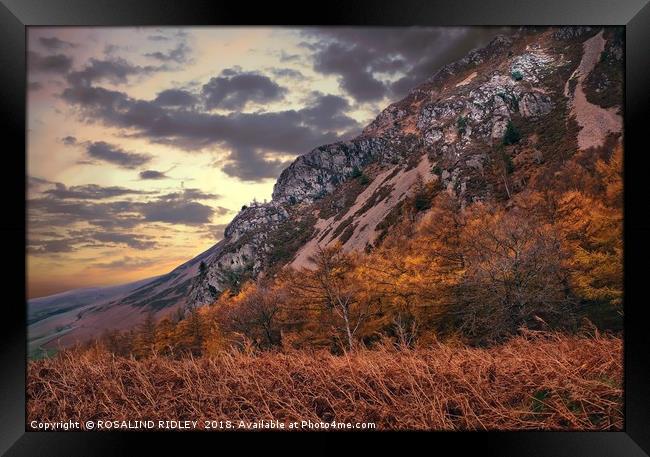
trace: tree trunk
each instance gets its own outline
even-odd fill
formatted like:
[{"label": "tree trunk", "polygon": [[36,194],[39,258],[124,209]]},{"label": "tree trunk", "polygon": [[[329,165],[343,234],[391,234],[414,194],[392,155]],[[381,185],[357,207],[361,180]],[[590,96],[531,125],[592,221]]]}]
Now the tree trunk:
[{"label": "tree trunk", "polygon": [[348,312],[347,308],[343,306],[342,312],[344,320],[346,333],[348,341],[349,349],[351,351],[353,351],[354,344],[353,343],[353,338],[352,333],[350,327]]}]

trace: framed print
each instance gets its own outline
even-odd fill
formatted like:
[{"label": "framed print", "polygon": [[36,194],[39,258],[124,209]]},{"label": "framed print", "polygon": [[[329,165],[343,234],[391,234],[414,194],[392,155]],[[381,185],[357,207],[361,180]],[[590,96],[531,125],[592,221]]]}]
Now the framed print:
[{"label": "framed print", "polygon": [[168,449],[187,440],[238,439],[236,432],[265,432],[259,440],[327,437],[334,452],[337,438],[350,433],[380,446],[394,432],[427,432],[408,435],[456,449],[490,455],[589,456],[646,455],[649,449],[648,334],[644,329],[643,269],[650,226],[645,205],[644,129],[648,103],[650,6],[644,1],[592,2],[334,2],[317,15],[286,14],[279,6],[213,5],[201,2],[2,1],[2,113],[8,139],[5,211],[2,228],[8,254],[5,264],[6,328],[2,353],[2,451],[10,455],[75,455],[128,453],[134,440],[152,440]]}]

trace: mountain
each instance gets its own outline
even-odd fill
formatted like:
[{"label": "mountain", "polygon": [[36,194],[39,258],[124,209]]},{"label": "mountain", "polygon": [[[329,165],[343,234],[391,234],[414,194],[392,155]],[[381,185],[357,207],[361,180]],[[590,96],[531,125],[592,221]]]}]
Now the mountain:
[{"label": "mountain", "polygon": [[107,302],[118,300],[132,291],[153,281],[158,278],[150,278],[117,286],[76,289],[53,295],[30,300],[28,306],[27,320],[28,328],[29,352],[35,354],[40,352],[39,347],[55,338],[61,337],[72,330],[74,322],[81,319],[88,308],[93,308]]},{"label": "mountain", "polygon": [[[359,136],[348,141],[321,146],[301,156],[282,172],[274,187],[271,202],[245,205],[225,230],[224,238],[205,252],[167,274],[115,292],[101,292],[101,297],[92,302],[80,293],[66,295],[70,301],[51,301],[57,305],[49,311],[50,328],[66,328],[64,335],[57,332],[45,347],[92,338],[104,329],[133,327],[150,311],[158,316],[211,303],[225,290],[235,290],[247,280],[286,266],[307,267],[317,247],[341,242],[344,250],[372,250],[399,219],[401,205],[418,190],[435,183],[436,188],[457,195],[465,204],[481,200],[495,200],[507,205],[512,195],[530,187],[544,188],[544,182],[556,178],[560,165],[581,150],[592,160],[607,143],[619,141],[622,134],[622,34],[619,29],[580,27],[524,29],[507,36],[498,36],[487,47],[470,52],[465,58],[444,67],[401,100],[388,106]],[[34,300],[29,303],[31,316],[48,306]],[[58,313],[54,310],[68,306],[71,310]],[[31,336],[39,322],[30,324]]]},{"label": "mountain", "polygon": [[77,289],[46,297],[28,300],[28,339],[29,353],[37,355],[44,349],[72,344],[76,342],[91,339],[108,329],[127,329],[138,323],[147,313],[166,314],[186,304],[186,294],[190,284],[194,281],[198,273],[201,262],[218,249],[221,243],[216,245],[164,275],[117,286]]}]

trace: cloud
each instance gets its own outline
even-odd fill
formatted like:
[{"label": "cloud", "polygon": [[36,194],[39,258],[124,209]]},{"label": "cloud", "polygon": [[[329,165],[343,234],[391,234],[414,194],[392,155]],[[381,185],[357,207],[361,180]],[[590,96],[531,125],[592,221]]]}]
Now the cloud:
[{"label": "cloud", "polygon": [[102,141],[90,142],[86,144],[86,153],[90,158],[117,165],[123,168],[131,169],[149,162],[152,158],[150,155],[132,152],[128,152],[114,145],[112,145]]},{"label": "cloud", "polygon": [[[276,177],[288,163],[286,157],[306,152],[320,145],[340,140],[359,130],[359,123],[345,113],[352,108],[346,98],[318,93],[312,94],[304,108],[269,112],[233,112],[224,114],[201,110],[197,105],[187,106],[192,100],[192,93],[177,89],[160,92],[154,100],[135,99],[123,92],[92,85],[78,84],[74,82],[60,94],[65,101],[78,108],[79,115],[86,121],[124,129],[131,136],[145,138],[154,143],[168,144],[190,151],[217,146],[229,150],[229,156],[220,162],[225,173],[248,182]],[[282,96],[285,90],[266,77],[258,74],[242,72],[238,67],[223,71],[219,77],[212,79],[202,87],[208,110],[216,104],[222,107],[242,106],[252,100],[259,101]]]},{"label": "cloud", "polygon": [[64,227],[79,223],[83,223],[109,230],[128,229],[151,222],[163,222],[193,226],[210,222],[213,215],[224,215],[230,213],[230,209],[220,206],[211,207],[198,201],[220,199],[219,195],[192,188],[165,194],[139,201],[125,200],[103,201],[108,199],[128,195],[150,195],[152,192],[94,185],[76,186],[67,187],[59,183],[54,188],[45,192],[41,197],[29,199],[27,205],[31,229],[48,229],[55,226]]},{"label": "cloud", "polygon": [[134,65],[122,58],[98,59],[92,57],[82,70],[72,72],[66,77],[72,86],[87,87],[96,82],[105,81],[109,82],[113,84],[118,84],[127,82],[129,76],[148,74],[168,69],[163,66],[144,66]]},{"label": "cloud", "polygon": [[202,235],[203,238],[218,240],[223,238],[225,229],[228,224],[213,224],[205,226],[205,231]]},{"label": "cloud", "polygon": [[188,91],[180,89],[170,89],[159,92],[153,102],[154,103],[160,106],[175,107],[187,107],[195,105],[197,102],[197,98]]},{"label": "cloud", "polygon": [[369,64],[372,60],[372,50],[348,43],[333,42],[325,45],[314,55],[314,69],[318,72],[325,74],[337,74],[340,78],[340,84],[343,90],[360,102],[376,101],[381,99],[385,96],[386,90],[384,83],[374,77],[372,68]]},{"label": "cloud", "polygon": [[73,252],[77,250],[81,247],[99,247],[118,244],[125,245],[134,249],[145,250],[156,248],[157,244],[153,239],[153,237],[139,234],[110,232],[97,232],[87,229],[85,230],[69,230],[64,236],[60,236],[53,239],[36,239],[30,237],[27,248],[30,253],[35,254],[52,254]]},{"label": "cloud", "polygon": [[127,233],[105,232],[98,232],[91,235],[90,238],[100,242],[114,244],[122,244],[135,249],[142,250],[147,250],[156,247],[156,242],[151,240],[151,237],[146,237],[142,235]]},{"label": "cloud", "polygon": [[151,194],[152,192],[137,190],[116,186],[105,187],[94,184],[80,185],[67,187],[61,183],[55,183],[55,188],[44,191],[44,194],[61,199],[99,200],[117,197],[127,195],[136,195]]},{"label": "cloud", "polygon": [[198,225],[209,223],[214,215],[215,211],[212,207],[193,201],[177,200],[158,200],[144,203],[140,206],[139,210],[146,222],[162,222],[175,224]]},{"label": "cloud", "polygon": [[268,70],[273,74],[273,75],[277,77],[290,79],[301,80],[305,79],[305,77],[300,71],[289,68],[272,68]]},{"label": "cloud", "polygon": [[205,98],[206,109],[220,108],[234,110],[244,108],[249,102],[265,103],[282,99],[287,91],[287,89],[278,85],[268,77],[255,72],[245,72],[238,68],[231,68],[222,71],[220,76],[211,78],[202,88],[202,93]]},{"label": "cloud", "polygon": [[218,206],[214,208],[215,210],[215,214],[222,216],[233,212],[233,211],[227,208],[220,206]]},{"label": "cloud", "polygon": [[301,60],[301,56],[298,54],[290,54],[283,50],[281,51],[280,52],[280,57],[279,57],[281,62],[293,62]]},{"label": "cloud", "polygon": [[159,262],[159,259],[146,259],[128,256],[125,256],[120,259],[114,260],[110,262],[101,262],[93,263],[91,266],[95,268],[106,269],[134,269],[148,266],[153,265]]},{"label": "cloud", "polygon": [[[100,247],[104,245],[124,245],[136,249],[152,249],[158,246],[154,237],[135,232],[134,229],[156,223],[177,224],[195,227],[211,224],[213,215],[223,216],[233,211],[222,206],[209,206],[199,202],[199,200],[219,199],[219,195],[192,188],[182,190],[153,197],[147,197],[154,192],[127,189],[115,186],[105,187],[93,184],[66,187],[65,185],[34,177],[29,177],[30,186],[55,186],[36,198],[32,198],[27,201],[29,228],[28,252],[35,254],[51,254],[69,252],[85,247]],[[105,200],[120,197],[125,195],[140,195],[145,196],[143,200]],[[58,231],[65,231],[65,236],[59,235]]]},{"label": "cloud", "polygon": [[214,199],[218,199],[222,197],[220,195],[211,193],[207,193],[195,188],[186,188],[179,192],[170,193],[162,195],[158,198],[161,200],[197,200]]},{"label": "cloud", "polygon": [[231,151],[228,157],[228,160],[221,168],[223,172],[230,176],[239,178],[243,181],[259,181],[264,179],[275,178],[281,173],[281,171],[289,165],[291,161],[285,161],[277,159],[267,159],[255,150],[248,148],[239,148]]},{"label": "cloud", "polygon": [[28,90],[31,91],[37,91],[43,88],[43,84],[41,82],[35,81],[31,81],[29,82],[28,83]]},{"label": "cloud", "polygon": [[311,96],[311,102],[308,106],[301,110],[301,113],[307,122],[313,125],[317,125],[326,130],[339,129],[350,129],[359,127],[357,121],[345,114],[350,109],[350,105],[347,99],[336,95],[327,95],[317,92],[313,92]]},{"label": "cloud", "polygon": [[362,102],[378,101],[386,97],[398,98],[406,95],[407,91],[434,75],[436,71],[446,64],[462,58],[466,53],[475,48],[486,45],[493,37],[505,30],[496,28],[474,27],[459,28],[449,27],[421,28],[345,28],[310,28],[303,31],[303,35],[312,41],[304,43],[305,47],[312,50],[314,70],[323,74],[338,76],[340,87],[357,101]]},{"label": "cloud", "polygon": [[108,58],[104,59],[90,58],[84,67],[80,70],[73,71],[68,74],[66,78],[70,86],[82,88],[88,87],[97,82],[108,82],[112,84],[122,84],[127,82],[130,76],[147,75],[171,69],[166,65],[135,65],[125,59],[118,57],[111,57],[110,55],[116,48],[106,47]]},{"label": "cloud", "polygon": [[148,40],[153,41],[169,41],[170,39],[170,38],[164,35],[160,34],[155,34],[157,35],[151,35],[147,37]]},{"label": "cloud", "polygon": [[31,73],[45,73],[66,74],[71,69],[73,62],[72,58],[64,54],[44,55],[34,51],[28,51],[28,71]]},{"label": "cloud", "polygon": [[137,203],[124,200],[105,202],[98,202],[91,200],[67,200],[49,196],[34,198],[27,200],[27,208],[29,213],[30,229],[71,226],[76,223],[85,223],[104,228],[131,228],[143,222],[143,218],[138,212]]},{"label": "cloud", "polygon": [[44,240],[33,241],[31,240],[28,241],[27,251],[32,254],[45,254],[66,253],[76,251],[74,245],[79,243],[79,240],[74,238],[60,238],[62,239]]},{"label": "cloud", "polygon": [[183,63],[188,60],[188,55],[191,49],[184,43],[179,43],[176,47],[166,52],[156,51],[157,52],[146,53],[145,56],[155,59],[162,62],[168,62]]},{"label": "cloud", "polygon": [[211,207],[198,202],[194,200],[218,199],[220,196],[216,194],[206,193],[198,189],[188,188],[178,192],[165,194],[160,196],[155,200],[138,205],[138,210],[146,221],[151,222],[179,223],[187,225],[201,225],[211,222],[213,215],[224,215],[230,212],[230,210],[221,206]]},{"label": "cloud", "polygon": [[[233,149],[263,150],[265,154],[271,153],[290,154],[303,153],[319,145],[338,140],[338,134],[316,123],[322,121],[331,126],[332,121],[316,114],[325,107],[318,98],[313,99],[311,104],[301,110],[292,110],[257,113],[232,113],[227,115],[180,109],[168,109],[150,101],[132,99],[124,93],[97,87],[68,87],[62,94],[63,98],[70,103],[79,107],[81,115],[87,120],[132,130],[136,136],[145,137],[152,141],[175,145],[189,150],[200,149],[213,145],[226,145]],[[341,117],[341,113],[334,113],[341,130],[355,127],[357,123],[351,118]],[[343,125],[344,119],[348,119],[349,125]]]},{"label": "cloud", "polygon": [[163,172],[162,172],[155,170],[144,170],[139,173],[139,175],[140,179],[145,180],[155,180],[166,179],[169,177]]},{"label": "cloud", "polygon": [[56,37],[39,37],[38,40],[41,45],[45,48],[51,51],[54,50],[66,49],[75,48],[76,44],[66,41],[60,39]]},{"label": "cloud", "polygon": [[104,47],[103,51],[106,56],[110,56],[121,50],[126,50],[127,48],[128,47],[112,44],[106,44]]},{"label": "cloud", "polygon": [[32,176],[28,176],[28,188],[31,189],[37,190],[43,188],[41,187],[48,186],[56,184],[55,183],[49,180],[37,177]]}]

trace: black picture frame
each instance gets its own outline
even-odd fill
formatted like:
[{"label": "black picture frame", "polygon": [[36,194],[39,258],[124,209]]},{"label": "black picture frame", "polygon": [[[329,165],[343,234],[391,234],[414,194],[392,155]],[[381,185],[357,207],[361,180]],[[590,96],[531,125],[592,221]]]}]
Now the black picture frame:
[{"label": "black picture frame", "polygon": [[[26,190],[25,136],[26,114],[26,26],[55,26],[240,25],[540,25],[624,25],[626,31],[625,140],[625,423],[623,432],[506,432],[417,434],[417,439],[426,438],[430,450],[454,449],[454,454],[472,449],[481,455],[516,456],[643,456],[650,452],[650,337],[644,317],[648,303],[643,286],[645,270],[642,266],[650,251],[650,216],[645,207],[647,149],[644,136],[650,101],[650,0],[560,0],[422,1],[332,0],[319,4],[310,2],[300,7],[268,2],[255,5],[244,2],[217,3],[195,0],[0,0],[0,110],[4,135],[3,173],[0,181],[4,196],[0,232],[4,254],[2,325],[2,345],[0,350],[0,451],[9,455],[110,455],[135,453],[131,441],[144,439],[171,450],[191,440],[195,444],[215,436],[207,433],[176,434],[160,433],[74,432],[62,433],[26,432],[25,408],[26,319],[25,314],[25,204],[22,198]],[[292,440],[299,451],[312,452],[298,444],[306,437],[320,439],[319,450],[337,452],[337,439],[321,439],[322,434],[279,434]],[[403,444],[403,439],[390,433],[361,434],[368,445]],[[257,439],[271,446],[279,435],[264,434]],[[248,446],[250,442],[235,434],[231,445]],[[233,438],[219,433],[217,447]]]}]

